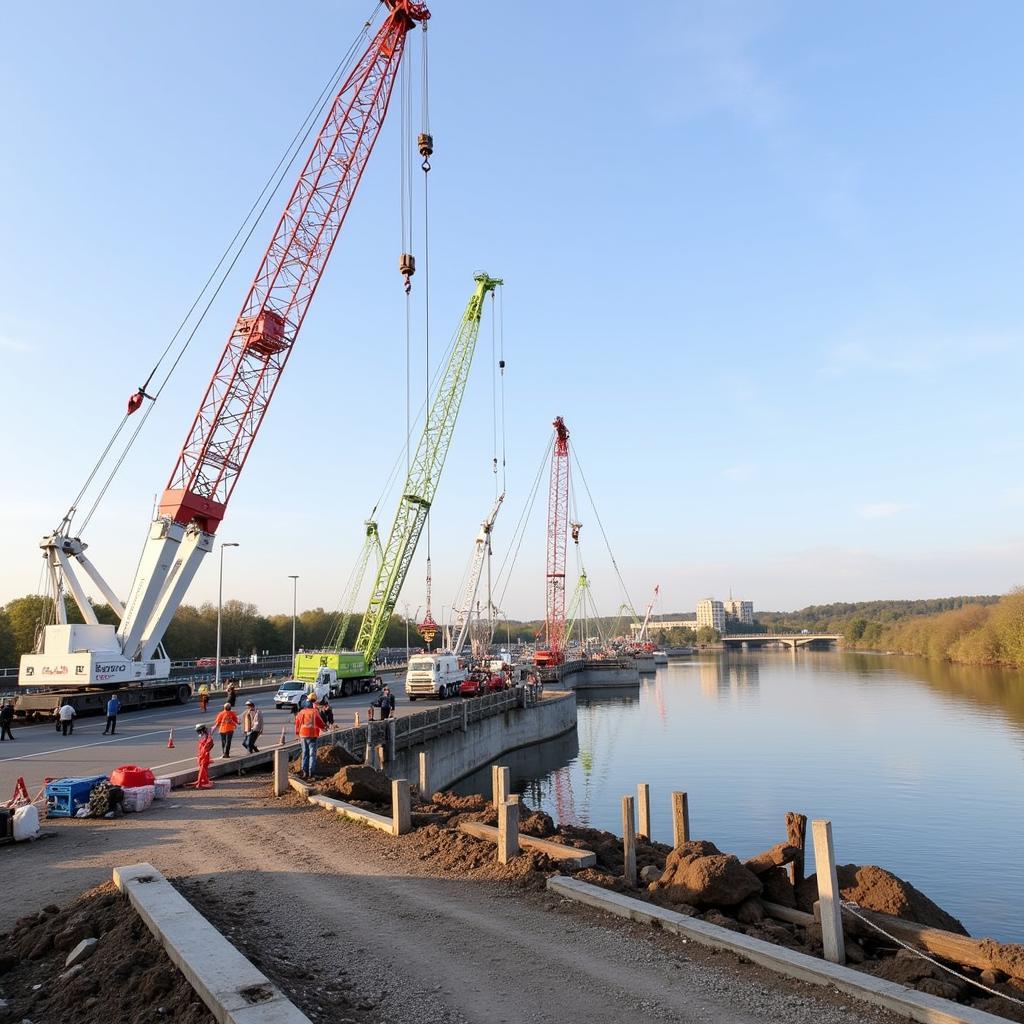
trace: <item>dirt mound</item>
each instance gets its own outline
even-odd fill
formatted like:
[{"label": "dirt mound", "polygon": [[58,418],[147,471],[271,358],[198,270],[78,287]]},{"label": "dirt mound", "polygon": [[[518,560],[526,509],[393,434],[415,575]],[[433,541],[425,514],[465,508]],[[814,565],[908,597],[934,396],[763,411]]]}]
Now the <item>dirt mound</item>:
[{"label": "dirt mound", "polygon": [[491,806],[490,801],[480,795],[461,796],[450,792],[437,792],[432,795],[430,802],[437,809],[449,810],[458,813],[466,813],[483,811]]},{"label": "dirt mound", "polygon": [[[130,1022],[155,1019],[154,1009],[161,1008],[161,1018],[185,1024],[213,1024],[214,1018],[138,916],[110,883],[84,894],[64,909],[50,905],[42,913],[20,919],[9,934],[0,935],[0,970],[7,1007],[3,1020],[59,1021],[66,1024],[102,1021]],[[60,981],[68,951],[83,938],[98,938],[97,950],[70,979]]]},{"label": "dirt mound", "polygon": [[497,862],[495,844],[478,839],[460,831],[436,825],[429,825],[414,832],[412,837],[420,860],[429,860],[432,866],[462,877],[509,882],[531,889],[544,889],[548,875],[557,873],[557,867],[548,857],[535,851],[524,851],[505,866]]},{"label": "dirt mound", "polygon": [[357,801],[380,805],[391,805],[391,782],[384,773],[367,765],[345,765],[330,778],[316,787],[318,791],[324,795],[344,801]]},{"label": "dirt mound", "polygon": [[[315,774],[318,778],[329,778],[334,775],[343,767],[363,763],[338,743],[318,748],[317,763]],[[290,770],[297,774],[301,771],[301,758],[297,758],[290,763]]]},{"label": "dirt mound", "polygon": [[[836,868],[842,899],[853,901],[867,909],[896,916],[916,923],[965,935],[969,935],[961,922],[944,911],[910,883],[877,866],[840,865]],[[816,875],[810,875],[797,889],[797,904],[809,912],[818,896]]]},{"label": "dirt mound", "polygon": [[710,842],[694,841],[683,844],[668,855],[664,872],[655,885],[669,900],[701,908],[722,908],[733,907],[762,892],[762,885],[757,876],[743,865],[735,856],[723,854]]},{"label": "dirt mound", "polygon": [[[568,845],[589,850],[595,853],[597,860],[596,868],[609,873],[622,875],[624,866],[623,843],[621,838],[611,833],[581,826],[561,825],[558,830],[559,834]],[[671,847],[658,843],[649,843],[641,839],[636,842],[636,856],[638,872],[648,866],[664,868],[667,856],[671,853]]]}]

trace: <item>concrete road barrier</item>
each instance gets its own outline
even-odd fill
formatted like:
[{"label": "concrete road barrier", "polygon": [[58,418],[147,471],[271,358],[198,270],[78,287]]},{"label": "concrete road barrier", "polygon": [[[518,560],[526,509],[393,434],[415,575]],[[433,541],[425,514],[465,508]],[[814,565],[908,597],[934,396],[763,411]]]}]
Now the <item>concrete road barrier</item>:
[{"label": "concrete road barrier", "polygon": [[218,931],[149,863],[142,863],[113,869],[113,880],[118,889],[127,895],[134,908],[220,1024],[311,1024],[310,1020],[261,972]]},{"label": "concrete road barrier", "polygon": [[775,971],[800,980],[821,985],[828,985],[866,1002],[884,1007],[910,1019],[927,1024],[1004,1024],[1006,1019],[886,980],[739,933],[568,877],[555,876],[548,879],[546,888],[565,898],[638,922],[657,925],[666,931],[678,934],[712,948],[728,950]]}]

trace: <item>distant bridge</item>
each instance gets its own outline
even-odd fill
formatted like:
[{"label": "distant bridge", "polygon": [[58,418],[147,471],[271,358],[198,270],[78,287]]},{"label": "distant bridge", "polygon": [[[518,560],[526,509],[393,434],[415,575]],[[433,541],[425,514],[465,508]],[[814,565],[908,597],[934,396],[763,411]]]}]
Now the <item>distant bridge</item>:
[{"label": "distant bridge", "polygon": [[832,646],[839,643],[844,637],[840,634],[813,633],[805,632],[796,634],[767,633],[743,635],[726,635],[721,638],[721,642],[724,648],[737,647],[752,647],[773,644],[789,647],[794,650],[801,647],[814,646]]}]

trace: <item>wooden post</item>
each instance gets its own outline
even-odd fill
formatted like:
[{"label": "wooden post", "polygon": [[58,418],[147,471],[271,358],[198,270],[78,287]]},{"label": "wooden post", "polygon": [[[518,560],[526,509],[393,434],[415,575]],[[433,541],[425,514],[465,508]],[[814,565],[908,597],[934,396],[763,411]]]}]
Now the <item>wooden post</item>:
[{"label": "wooden post", "polygon": [[789,867],[790,881],[795,886],[799,885],[805,878],[805,856],[807,816],[796,812],[787,812],[785,817],[787,836],[786,841],[788,845],[795,847],[800,851],[799,857],[790,863]]},{"label": "wooden post", "polygon": [[373,766],[383,772],[386,762],[386,749],[384,744],[378,744],[374,749],[374,757]]},{"label": "wooden post", "polygon": [[508,800],[510,787],[510,772],[509,768],[496,765],[492,767],[492,805],[500,810],[503,803]]},{"label": "wooden post", "polygon": [[520,852],[518,827],[519,817],[519,801],[515,800],[504,800],[498,807],[498,859],[501,864],[506,864]]},{"label": "wooden post", "polygon": [[819,819],[812,822],[812,829],[819,900],[824,955],[827,960],[839,964],[845,964],[845,948],[842,924],[841,904],[830,820]]},{"label": "wooden post", "polygon": [[624,860],[624,881],[627,886],[635,888],[637,883],[636,844],[634,798],[627,796],[622,798],[622,816]]},{"label": "wooden post", "polygon": [[690,840],[690,827],[688,807],[688,793],[675,790],[671,795],[673,827],[673,847],[677,848]]},{"label": "wooden post", "polygon": [[354,714],[354,727],[359,729],[360,725],[360,715],[357,710]]},{"label": "wooden post", "polygon": [[288,778],[288,750],[282,746],[273,751],[274,763],[274,792],[275,796],[282,796],[290,789]]},{"label": "wooden post", "polygon": [[419,754],[419,771],[418,786],[421,799],[429,799],[432,794],[429,779],[428,753],[422,750]]},{"label": "wooden post", "polygon": [[411,803],[409,782],[404,779],[392,780],[392,830],[394,835],[398,836],[407,834],[412,831],[411,820]]},{"label": "wooden post", "polygon": [[642,783],[637,785],[637,797],[636,801],[637,811],[637,836],[643,836],[649,843],[651,839],[650,784]]}]

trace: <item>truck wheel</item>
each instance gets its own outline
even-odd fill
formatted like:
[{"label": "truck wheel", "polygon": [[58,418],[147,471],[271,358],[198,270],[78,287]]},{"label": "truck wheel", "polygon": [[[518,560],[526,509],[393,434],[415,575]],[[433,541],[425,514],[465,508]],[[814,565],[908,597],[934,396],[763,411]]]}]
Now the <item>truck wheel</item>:
[{"label": "truck wheel", "polygon": [[416,696],[410,695],[409,694],[409,698],[408,698],[410,702],[415,702],[417,698]]},{"label": "truck wheel", "polygon": [[342,695],[346,698],[353,695],[353,684],[351,680],[345,680],[342,685]]},{"label": "truck wheel", "polygon": [[192,692],[190,687],[186,685],[178,686],[176,701],[180,706],[188,703],[191,697]]}]

